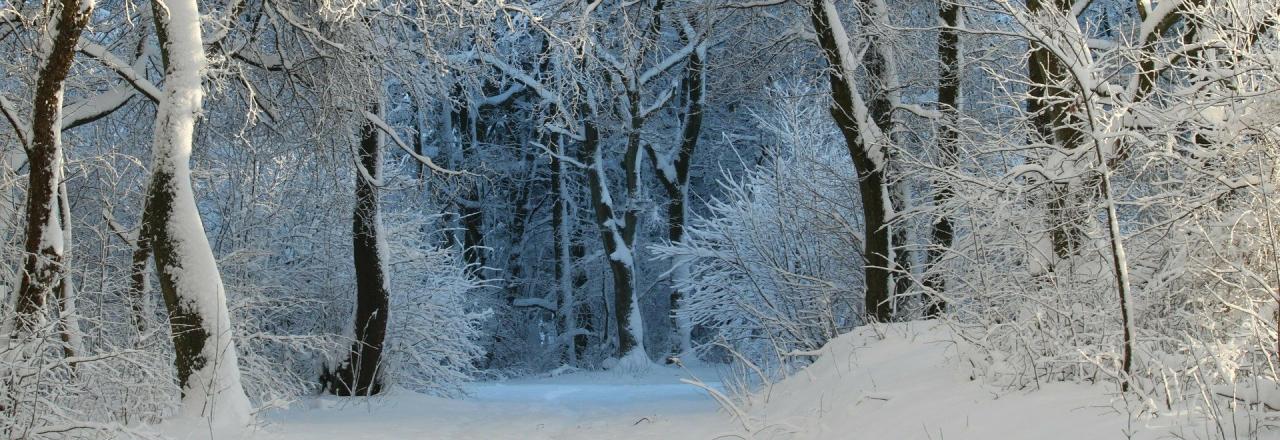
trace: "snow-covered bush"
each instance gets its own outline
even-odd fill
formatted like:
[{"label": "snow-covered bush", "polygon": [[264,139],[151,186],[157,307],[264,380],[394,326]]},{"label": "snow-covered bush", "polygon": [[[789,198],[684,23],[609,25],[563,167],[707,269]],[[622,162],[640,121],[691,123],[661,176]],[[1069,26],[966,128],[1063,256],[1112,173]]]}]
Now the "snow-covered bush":
[{"label": "snow-covered bush", "polygon": [[813,350],[862,322],[862,275],[859,202],[856,196],[857,182],[847,153],[834,134],[820,103],[804,97],[812,96],[812,88],[792,84],[777,89],[773,106],[758,112],[759,126],[773,138],[764,164],[739,176],[723,175],[723,196],[709,202],[707,214],[696,216],[686,228],[683,243],[655,246],[655,254],[687,265],[690,274],[678,288],[687,293],[679,310],[694,324],[715,330],[715,338],[753,363],[777,366],[790,363],[792,352]]},{"label": "snow-covered bush", "polygon": [[485,310],[476,310],[474,301],[469,294],[480,285],[461,264],[453,249],[436,247],[439,232],[432,229],[436,219],[425,217],[420,211],[402,210],[385,215],[389,262],[391,305],[383,376],[389,384],[438,395],[455,396],[461,393],[461,387],[475,371],[476,362],[484,353],[480,345],[482,321],[490,318]]},{"label": "snow-covered bush", "polygon": [[[947,181],[957,190],[952,202],[924,216],[948,215],[957,222],[957,239],[936,271],[946,275],[949,318],[959,335],[985,350],[975,361],[996,382],[1021,388],[1051,380],[1105,382],[1130,387],[1145,413],[1174,412],[1254,429],[1266,423],[1269,396],[1277,392],[1277,290],[1280,286],[1277,246],[1279,207],[1275,202],[1276,163],[1279,147],[1276,90],[1280,90],[1274,57],[1261,53],[1276,41],[1251,41],[1230,29],[1234,20],[1226,10],[1196,9],[1196,25],[1217,45],[1232,53],[1233,65],[1243,73],[1228,80],[1204,79],[1198,69],[1175,65],[1168,74],[1205,81],[1188,89],[1175,82],[1157,84],[1145,101],[1123,108],[1079,98],[1099,118],[1082,151],[1114,145],[1104,166],[1092,155],[1076,155],[1061,149],[1043,153],[1025,147],[1029,121],[997,121],[990,115],[974,114],[963,123],[970,134],[961,145],[960,162]],[[1133,54],[1119,53],[1076,67],[1072,74],[1109,72]],[[1081,240],[1069,253],[1056,246],[1051,232],[1066,225],[1077,229]],[[1126,333],[1132,331],[1132,365],[1126,374]],[[1015,95],[1006,103],[983,103],[1004,108],[1024,98]],[[1067,208],[1053,206],[1059,195],[1069,200]],[[1242,97],[1237,90],[1269,91]],[[1141,121],[1134,129],[1121,117]],[[1127,286],[1128,300],[1122,299],[1120,285]],[[1070,33],[1056,36],[1070,42]]]},{"label": "snow-covered bush", "polygon": [[[48,438],[147,438],[145,433],[136,431],[130,424],[158,422],[159,418],[177,404],[177,390],[172,367],[172,357],[159,352],[101,344],[93,354],[66,358],[60,332],[51,324],[35,330],[31,336],[20,341],[4,338],[0,347],[0,436],[7,439]],[[12,318],[11,313],[0,313],[0,318]]]}]

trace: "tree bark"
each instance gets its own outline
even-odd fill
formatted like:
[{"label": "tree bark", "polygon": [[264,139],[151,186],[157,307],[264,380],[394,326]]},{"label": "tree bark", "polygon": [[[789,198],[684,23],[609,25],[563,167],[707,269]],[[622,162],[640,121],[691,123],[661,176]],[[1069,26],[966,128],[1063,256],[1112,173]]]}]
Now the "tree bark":
[{"label": "tree bark", "polygon": [[[147,271],[148,261],[152,255],[152,251],[149,237],[151,233],[146,222],[144,220],[140,226],[140,230],[134,245],[130,268],[130,300],[133,313],[131,317],[139,335],[146,333],[146,321],[148,298],[150,291],[149,275]],[[142,216],[145,220],[147,214],[148,207],[144,206]]]},{"label": "tree bark", "polygon": [[[844,138],[858,177],[863,212],[865,241],[863,250],[866,288],[864,295],[865,312],[871,320],[887,323],[892,317],[889,295],[892,283],[889,231],[887,223],[888,210],[885,189],[886,180],[883,167],[873,158],[873,149],[880,147],[869,143],[870,133],[862,133],[869,128],[866,121],[858,121],[859,113],[857,92],[851,85],[853,71],[845,66],[852,66],[854,60],[845,59],[852,54],[842,48],[841,40],[847,43],[847,35],[841,35],[844,31],[831,0],[814,0],[810,13],[820,48],[829,66],[832,103],[831,113]],[[866,64],[869,75],[875,76],[879,64]],[[868,113],[872,115],[885,113],[868,108]],[[871,107],[886,105],[875,101],[871,102]],[[869,55],[877,52],[873,49],[867,49]],[[873,78],[867,82],[874,84],[878,82]],[[871,121],[878,126],[881,121]]]},{"label": "tree bark", "polygon": [[594,122],[589,119],[584,122],[584,136],[583,147],[585,155],[593,158],[587,171],[590,191],[596,221],[613,279],[614,291],[614,301],[613,316],[617,333],[616,355],[620,358],[626,355],[638,345],[638,341],[631,329],[631,310],[635,307],[633,303],[634,281],[631,254],[626,238],[625,225],[619,225],[615,213],[614,201],[608,193],[608,181],[604,169],[603,160],[600,150],[600,139],[598,130]]},{"label": "tree bark", "polygon": [[[665,169],[656,150],[649,153],[656,174],[669,198],[667,208],[668,240],[674,244],[683,241],[685,224],[688,213],[688,193],[689,171],[701,132],[705,99],[705,81],[704,50],[700,48],[690,55],[681,88],[687,104],[681,119],[682,125],[680,139],[670,171]],[[692,349],[692,324],[678,315],[683,293],[677,288],[673,288],[670,297],[669,314],[678,339],[678,354],[690,353]],[[677,262],[672,277],[673,284],[678,284],[688,276],[688,268]]]},{"label": "tree bark", "polygon": [[[958,121],[960,77],[959,46],[959,33],[955,28],[959,26],[960,7],[950,0],[939,0],[938,12],[942,27],[939,31],[938,44],[938,54],[940,65],[938,90],[938,107],[943,119],[939,122],[937,151],[939,166],[944,169],[953,169],[957,163],[959,133],[956,125]],[[936,318],[945,311],[946,303],[940,294],[945,291],[945,276],[939,267],[943,254],[953,246],[954,227],[945,210],[955,192],[945,177],[934,181],[933,204],[939,211],[931,229],[931,246],[926,256],[929,273],[923,283],[929,293],[926,299],[925,318]]]},{"label": "tree bark", "polygon": [[[586,256],[586,248],[585,237],[569,242],[569,247],[571,266],[572,289],[576,292],[581,292],[589,280],[588,274],[581,265],[583,260]],[[589,301],[582,301],[577,306],[575,313],[583,328],[592,333],[600,345],[604,345],[609,338],[608,327],[608,313],[602,313],[600,317],[603,322],[601,326],[601,334],[595,334],[595,318]],[[580,357],[584,355],[589,344],[591,336],[584,334],[575,336],[574,341],[575,353]],[[588,163],[589,159],[585,146],[577,151],[577,160],[581,163]],[[575,222],[583,220],[579,217],[584,210],[571,210],[567,212],[573,216],[565,221]],[[602,301],[602,307],[607,308],[607,301]],[[567,187],[561,191],[567,191]]]},{"label": "tree bark", "polygon": [[[463,227],[462,248],[463,258],[475,277],[481,280],[485,279],[485,270],[486,262],[484,250],[484,237],[483,232],[484,214],[480,206],[480,181],[466,182],[467,187],[464,198],[459,205],[459,215]],[[483,128],[479,127],[478,110],[469,104],[465,110],[452,112],[454,120],[454,126],[458,128],[459,137],[466,140],[459,142],[460,161],[464,163],[478,149],[479,136]],[[461,162],[455,166],[462,166]]]},{"label": "tree bark", "polygon": [[18,336],[26,335],[41,324],[47,299],[65,275],[62,263],[64,249],[61,225],[58,218],[59,212],[58,189],[62,179],[63,161],[61,134],[62,105],[65,81],[75,54],[75,45],[92,14],[92,3],[87,0],[64,0],[58,13],[43,65],[40,71],[33,101],[33,117],[31,127],[31,143],[27,151],[29,170],[27,193],[25,252],[21,283],[17,292],[15,332]]},{"label": "tree bark", "polygon": [[206,61],[200,35],[200,18],[196,0],[168,0],[162,3],[153,0],[152,7],[165,73],[164,92],[158,105],[154,133],[152,176],[146,199],[145,226],[153,250],[155,264],[170,321],[178,378],[183,392],[183,415],[240,424],[248,421],[250,405],[241,386],[237,356],[222,282],[197,209],[190,176],[190,165],[196,116],[202,107],[203,92],[201,86]]},{"label": "tree bark", "polygon": [[[357,170],[355,186],[355,205],[352,220],[353,260],[356,278],[356,308],[353,328],[355,341],[349,352],[349,357],[333,374],[330,392],[343,396],[366,396],[381,393],[380,362],[387,330],[389,311],[389,296],[383,258],[385,254],[382,248],[378,190],[376,180],[380,178],[381,147],[379,134],[372,122],[365,121],[361,129],[357,165],[364,170]],[[377,114],[377,105],[371,105],[370,113]]]},{"label": "tree bark", "polygon": [[[60,311],[58,320],[61,340],[62,340],[64,356],[68,358],[73,357],[83,352],[83,344],[77,314],[74,287],[69,275],[64,273],[60,280],[57,288]],[[72,231],[69,198],[66,181],[62,181],[59,185],[59,219],[62,226],[62,235],[64,248],[69,248],[71,244]],[[66,260],[64,255],[64,265]]]},{"label": "tree bark", "polygon": [[[565,179],[568,170],[563,160],[555,159],[551,165],[551,190],[554,200],[552,210],[552,221],[555,261],[555,277],[560,293],[556,310],[558,335],[563,335],[578,328],[576,310],[575,289],[573,285],[574,261],[571,248],[573,229],[570,211],[571,201]],[[577,365],[576,336],[565,341],[564,360],[570,365]],[[563,156],[563,143],[559,135],[554,134],[549,137],[552,150]]]}]

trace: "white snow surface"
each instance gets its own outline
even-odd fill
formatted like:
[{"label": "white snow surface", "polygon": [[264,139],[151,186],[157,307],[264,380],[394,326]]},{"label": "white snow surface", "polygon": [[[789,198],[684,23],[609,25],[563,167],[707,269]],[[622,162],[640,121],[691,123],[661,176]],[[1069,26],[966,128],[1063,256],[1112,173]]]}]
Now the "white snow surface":
[{"label": "white snow surface", "polygon": [[[753,397],[741,410],[747,414],[745,423],[755,434],[746,438],[775,439],[1136,439],[1170,438],[1170,431],[1181,417],[1132,418],[1115,384],[1098,385],[1045,382],[1025,388],[999,387],[986,380],[971,347],[954,339],[949,327],[940,323],[927,321],[862,327],[824,345],[815,363]],[[1192,431],[1186,437],[1197,438]]]},{"label": "white snow surface", "polygon": [[1196,428],[1176,428],[1185,416],[1131,417],[1114,384],[1042,383],[1037,387],[1015,389],[992,385],[970,361],[972,350],[955,341],[949,328],[934,321],[864,327],[831,341],[813,364],[784,380],[764,388],[746,402],[735,402],[736,410],[722,410],[706,393],[679,380],[693,376],[722,391],[717,368],[656,366],[633,375],[607,371],[573,371],[562,375],[474,384],[469,398],[454,400],[430,397],[402,390],[370,399],[322,397],[263,417],[265,423],[251,438],[257,440],[348,438],[355,439],[779,439],[1142,439],[1169,438],[1171,431],[1196,439]]},{"label": "white snow surface", "polygon": [[398,389],[383,397],[357,398],[320,397],[288,410],[265,415],[265,425],[251,438],[257,440],[325,439],[332,438],[381,440],[386,439],[496,440],[507,439],[646,439],[711,438],[734,432],[731,421],[704,392],[679,380],[696,376],[714,385],[718,377],[714,368],[683,369],[656,365],[639,376],[605,371],[579,371],[558,376],[478,383],[469,387],[470,396],[463,399],[436,398]]}]

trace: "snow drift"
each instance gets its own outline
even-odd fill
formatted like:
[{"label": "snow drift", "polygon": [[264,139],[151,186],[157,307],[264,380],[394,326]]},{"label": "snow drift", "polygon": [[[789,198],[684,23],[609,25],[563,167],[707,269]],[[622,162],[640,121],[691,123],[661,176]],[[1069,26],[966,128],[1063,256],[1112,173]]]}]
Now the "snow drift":
[{"label": "snow drift", "polygon": [[954,338],[949,327],[939,322],[920,322],[865,326],[834,339],[817,352],[819,356],[810,366],[779,382],[757,391],[740,408],[739,419],[754,439],[1056,439],[1165,438],[1176,432],[1186,438],[1200,437],[1193,429],[1176,423],[1178,417],[1138,417],[1125,409],[1130,407],[1113,384],[1100,385],[1058,382],[1018,389],[995,386],[985,377],[983,364],[969,354],[976,352]]}]

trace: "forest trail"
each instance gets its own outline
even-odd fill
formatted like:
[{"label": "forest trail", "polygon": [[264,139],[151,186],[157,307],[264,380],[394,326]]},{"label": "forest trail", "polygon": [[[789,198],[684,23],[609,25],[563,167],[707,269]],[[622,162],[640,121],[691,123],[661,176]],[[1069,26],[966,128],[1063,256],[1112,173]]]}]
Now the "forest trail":
[{"label": "forest trail", "polygon": [[290,440],[335,438],[377,440],[389,439],[496,440],[504,439],[559,440],[714,438],[734,431],[732,421],[706,393],[693,386],[679,382],[683,378],[696,377],[718,387],[718,376],[713,368],[680,369],[655,366],[651,371],[638,375],[610,372],[582,371],[551,377],[513,379],[508,381],[476,383],[468,387],[469,396],[461,399],[435,398],[403,390],[371,399],[343,399],[327,397],[301,402],[286,410],[273,412],[264,417],[265,425],[252,438],[256,440]]}]

